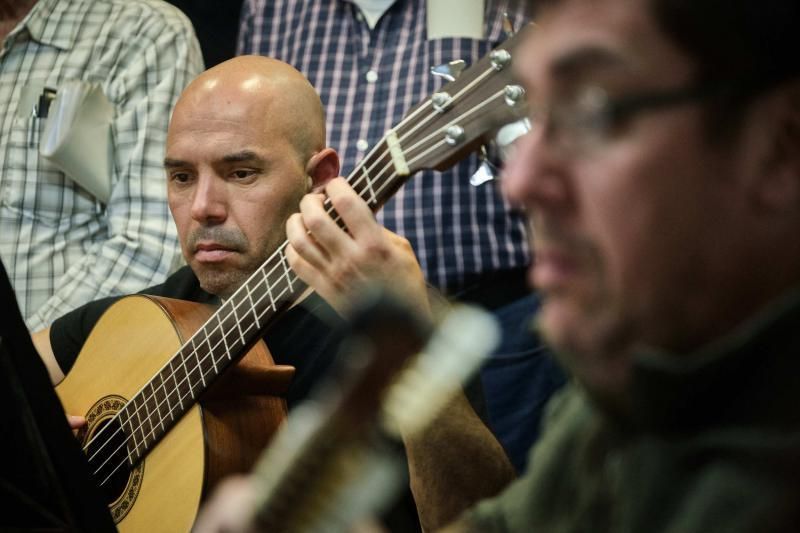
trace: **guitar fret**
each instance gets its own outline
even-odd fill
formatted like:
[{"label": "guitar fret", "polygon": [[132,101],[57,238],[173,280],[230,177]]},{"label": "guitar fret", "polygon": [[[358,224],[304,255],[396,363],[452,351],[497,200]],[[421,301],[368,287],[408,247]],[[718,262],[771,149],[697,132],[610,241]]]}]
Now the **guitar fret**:
[{"label": "guitar fret", "polygon": [[[129,465],[133,465],[138,457],[138,446],[134,439],[133,442],[133,450],[130,446],[126,445],[126,452],[127,458]],[[133,439],[133,433],[131,434],[131,438]]]},{"label": "guitar fret", "polygon": [[144,443],[145,447],[149,447],[150,442],[152,441],[151,437],[154,431],[153,421],[149,403],[152,398],[148,397],[142,396],[142,399],[145,412],[145,418],[142,424],[143,431],[146,429],[146,433],[144,433]]},{"label": "guitar fret", "polygon": [[293,290],[292,279],[291,281],[289,266],[288,268],[288,263],[283,253],[281,253],[279,259],[279,260],[283,267],[284,272],[284,276],[287,282],[290,292]]},{"label": "guitar fret", "polygon": [[196,335],[192,337],[191,342],[193,350],[192,351],[194,355],[197,362],[197,368],[200,374],[200,378],[204,388],[206,385],[203,372],[202,367],[195,342],[194,342]]},{"label": "guitar fret", "polygon": [[[131,465],[134,461],[131,456],[131,452],[137,455],[139,448],[139,444],[136,438],[136,428],[134,427],[132,418],[126,414],[126,410],[124,407],[120,414],[120,420],[124,415],[125,419],[121,424],[121,426],[128,425],[128,433],[133,444],[133,448],[132,452],[128,446],[128,459]],[[134,402],[130,402],[126,406],[130,405]]]},{"label": "guitar fret", "polygon": [[[142,443],[140,445],[143,450],[146,446],[146,435],[144,425],[141,414],[142,412],[142,405],[136,405],[135,411],[138,421],[138,430],[141,436],[140,442]],[[140,456],[137,447],[137,458]],[[138,396],[139,400],[141,400],[141,396]]]},{"label": "guitar fret", "polygon": [[[210,358],[214,371],[215,376],[218,372],[217,371],[216,362],[214,356],[214,348],[211,344],[211,338],[210,334],[206,333],[204,328],[203,330],[206,334],[205,339],[206,344],[208,347],[208,352],[207,356]],[[201,374],[203,373],[203,369],[201,367]]]},{"label": "guitar fret", "polygon": [[269,296],[273,310],[274,312],[276,309],[275,304],[267,275],[266,270],[265,268],[262,268],[262,274],[264,278],[264,282],[265,288],[266,291]]},{"label": "guitar fret", "polygon": [[159,388],[163,391],[164,397],[164,402],[159,402],[159,406],[165,404],[171,421],[174,421],[175,416],[170,401],[170,391],[166,387],[165,372],[168,377],[169,373],[165,367],[159,374],[159,377],[161,381],[161,384]]},{"label": "guitar fret", "polygon": [[[220,313],[217,313],[217,319],[219,326],[223,343],[225,350],[225,354],[230,361],[231,357],[231,353],[228,346],[225,332],[225,328],[224,328],[220,317]],[[215,372],[217,372],[216,363],[214,366]],[[213,352],[211,355],[213,361],[214,359]]]},{"label": "guitar fret", "polygon": [[174,358],[169,361],[170,373],[173,379],[175,389],[174,389],[178,400],[181,411],[184,409],[183,404],[182,396],[178,380],[177,381],[176,371],[173,366]]},{"label": "guitar fret", "polygon": [[189,371],[186,365],[186,354],[184,353],[184,349],[181,349],[179,353],[181,360],[181,364],[183,368],[184,372],[184,379],[187,384],[189,396],[190,399],[194,399],[194,394],[191,380]]},{"label": "guitar fret", "polygon": [[235,323],[237,327],[242,345],[246,344],[245,338],[241,329],[241,322],[238,316],[237,309],[238,305],[232,305],[233,314]]},{"label": "guitar fret", "polygon": [[253,301],[252,296],[250,289],[249,284],[245,284],[246,289],[251,308],[257,328],[260,330],[261,328],[258,318],[258,313],[257,313],[255,305]]},{"label": "guitar fret", "polygon": [[362,173],[365,179],[366,179],[367,187],[370,193],[370,198],[367,203],[371,202],[373,206],[378,204],[377,200],[371,177],[370,177],[366,167],[366,165],[362,165]]},{"label": "guitar fret", "polygon": [[158,399],[157,392],[153,385],[152,379],[149,383],[151,390],[151,394],[153,399],[155,403],[154,408],[155,412],[157,413],[159,418],[159,422],[163,432],[164,428],[163,418],[160,407],[162,402]]}]

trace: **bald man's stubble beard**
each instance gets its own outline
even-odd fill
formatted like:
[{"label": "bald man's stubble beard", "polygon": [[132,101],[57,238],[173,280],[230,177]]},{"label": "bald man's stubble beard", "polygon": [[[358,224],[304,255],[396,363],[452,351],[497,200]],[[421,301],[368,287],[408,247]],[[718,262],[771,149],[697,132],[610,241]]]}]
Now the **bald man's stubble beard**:
[{"label": "bald man's stubble beard", "polygon": [[254,257],[250,253],[250,244],[243,233],[237,229],[218,226],[205,226],[199,228],[188,236],[187,243],[187,249],[195,252],[199,242],[212,242],[221,247],[234,253],[234,261],[224,261],[220,263],[202,263],[193,259],[189,262],[203,289],[207,292],[226,300],[235,293],[242,285],[267,259],[274,252],[283,236],[278,237],[278,242],[271,242],[264,251]]}]

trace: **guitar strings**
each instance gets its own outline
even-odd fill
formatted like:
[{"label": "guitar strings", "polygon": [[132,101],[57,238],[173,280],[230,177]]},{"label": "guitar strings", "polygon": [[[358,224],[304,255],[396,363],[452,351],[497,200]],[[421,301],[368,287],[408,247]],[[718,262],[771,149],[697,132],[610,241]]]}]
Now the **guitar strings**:
[{"label": "guitar strings", "polygon": [[[216,368],[216,362],[213,355],[213,350],[217,348],[221,342],[225,342],[227,348],[227,342],[229,334],[222,326],[218,313],[210,317],[197,333],[190,338],[192,345],[192,354],[199,363],[191,370],[187,370],[186,365],[186,361],[182,357],[181,362],[184,365],[185,375],[179,384],[175,378],[174,371],[170,372],[174,380],[179,385],[186,381],[189,383],[189,394],[185,396],[181,395],[179,388],[167,391],[163,378],[160,387],[163,391],[164,395],[164,400],[159,402],[151,383],[150,384],[153,391],[148,397],[144,392],[144,388],[147,384],[134,395],[133,399],[141,395],[142,397],[142,404],[138,406],[134,412],[130,414],[129,420],[132,422],[134,413],[139,420],[139,427],[130,426],[133,432],[143,429],[143,424],[140,412],[139,412],[143,404],[146,408],[146,401],[154,397],[157,403],[155,409],[159,414],[161,428],[164,429],[164,418],[161,414],[161,407],[165,401],[169,409],[166,414],[171,415],[171,420],[166,423],[172,422],[176,419],[173,415],[174,410],[170,404],[170,398],[174,390],[182,409],[184,398],[193,396],[193,391],[189,380],[189,376],[195,369],[199,371],[202,380],[205,375],[202,364],[211,356],[212,362]],[[198,334],[204,331],[209,322],[216,317],[218,321],[218,325],[211,330],[211,333],[220,332],[221,340],[216,343],[212,348],[208,342],[211,350],[200,359],[194,341]],[[454,118],[451,122],[463,119],[476,112],[496,98],[503,95],[505,91],[501,90],[482,102],[474,106],[464,113]],[[265,278],[273,274],[278,267],[285,261],[285,256],[282,255],[284,250],[289,243],[286,241],[265,261],[265,265],[278,256],[279,262],[266,274],[262,273]],[[362,168],[356,168],[348,177],[348,183],[358,172],[362,172],[362,175],[353,180],[351,185],[360,195],[366,191],[366,188],[358,192],[357,188],[365,179],[368,186],[372,189],[369,176],[364,174]],[[440,116],[439,112],[434,112],[426,117],[409,130],[401,133],[400,140],[404,140],[415,131],[431,120]],[[431,104],[430,99],[400,122],[395,128],[398,132],[409,121],[413,119],[416,115],[425,111]],[[471,90],[472,86],[478,83],[487,75],[491,73],[493,69],[489,69],[477,77],[471,83],[467,85],[452,98],[454,102],[466,92]],[[421,145],[427,143],[433,136],[440,135],[443,128],[439,128],[409,147],[405,150],[409,154]],[[373,199],[368,199],[364,198],[368,204],[378,202],[374,198],[376,191],[378,195],[391,183],[391,179],[397,177],[396,171],[388,175],[389,179],[379,186],[377,191],[372,190],[373,194]],[[122,447],[127,445],[133,435],[129,435],[108,457],[95,471],[92,475],[97,475],[105,465]],[[409,159],[412,163],[417,161],[431,152],[439,148],[445,141],[441,140],[430,146],[423,152],[414,156]],[[119,428],[111,435],[107,439],[94,453],[89,459],[91,461],[120,431],[123,431],[121,422]],[[147,435],[145,435],[142,442],[146,445],[148,440],[154,433],[159,424],[154,424],[151,420],[152,416],[148,415],[146,419],[150,424],[151,428]],[[389,161],[373,179],[386,179],[385,172],[393,167],[393,162]],[[375,166],[379,165],[381,160],[390,155],[388,151],[384,150],[377,159],[368,169],[368,171],[374,170]],[[179,354],[184,355],[182,351],[189,343],[188,341],[162,368],[156,375],[160,374]],[[123,462],[116,466],[113,470],[100,484],[102,487],[118,469],[126,463],[123,459]],[[230,300],[233,300],[237,295],[258,274],[258,270],[232,296]],[[333,216],[333,209],[329,199],[326,199],[325,204],[327,213]],[[107,425],[84,447],[84,451],[101,435],[108,425]],[[367,157],[373,154],[378,150],[385,139],[385,137],[371,150]],[[242,300],[234,305],[232,311],[234,316],[239,305],[246,302]],[[256,316],[261,319],[269,310],[269,306]],[[337,224],[341,220],[338,214],[332,217]],[[287,291],[283,289],[277,298],[279,301]],[[292,281],[287,274],[288,270],[284,274],[291,287]],[[274,301],[276,301],[270,290],[270,296],[273,297],[273,310],[277,311]],[[260,303],[267,294],[263,294],[257,301]],[[231,359],[230,350],[225,350],[229,360]],[[252,326],[252,324],[246,328],[245,332],[249,332]],[[229,312],[225,317],[225,321],[232,315]],[[139,446],[134,443],[136,452],[138,453]],[[210,333],[206,333],[207,340]],[[130,453],[128,453],[128,460],[130,460]],[[292,274],[296,281],[298,279]],[[248,295],[252,301],[249,291]],[[278,276],[279,280],[283,276]],[[114,416],[119,417],[119,413]]]}]

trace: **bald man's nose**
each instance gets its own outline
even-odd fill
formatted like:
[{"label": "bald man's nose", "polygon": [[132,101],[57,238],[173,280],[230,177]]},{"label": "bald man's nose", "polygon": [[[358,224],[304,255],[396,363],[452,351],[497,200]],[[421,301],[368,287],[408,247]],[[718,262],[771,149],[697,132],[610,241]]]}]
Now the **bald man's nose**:
[{"label": "bald man's nose", "polygon": [[197,185],[192,200],[191,212],[192,218],[200,222],[207,223],[214,223],[223,222],[227,216],[227,201],[226,190],[224,180],[219,179],[214,176],[208,175],[201,175],[197,181]]}]

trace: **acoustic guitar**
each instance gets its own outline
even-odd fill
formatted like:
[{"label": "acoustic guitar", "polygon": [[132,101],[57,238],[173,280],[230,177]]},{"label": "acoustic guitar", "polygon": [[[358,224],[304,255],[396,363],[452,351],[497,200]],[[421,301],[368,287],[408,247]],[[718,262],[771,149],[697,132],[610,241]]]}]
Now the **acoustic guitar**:
[{"label": "acoustic guitar", "polygon": [[[124,298],[110,308],[96,325],[69,374],[56,389],[67,413],[86,415],[89,425],[82,439],[92,475],[105,494],[119,531],[184,531],[190,529],[202,499],[224,471],[248,469],[286,411],[279,398],[263,397],[264,390],[277,394],[286,389],[292,369],[267,366],[272,362],[260,337],[306,288],[287,265],[284,242],[223,305],[213,311],[198,305],[161,298],[138,296]],[[524,90],[514,82],[511,70],[512,54],[521,37],[521,31],[414,108],[372,149],[347,179],[373,210],[377,210],[413,173],[425,168],[445,169],[481,145],[497,128],[525,116]],[[223,389],[235,392],[225,402],[215,401],[224,391],[213,395],[217,378],[247,353],[246,362]],[[342,224],[328,201],[328,213]],[[279,415],[269,420],[266,411]]]}]

